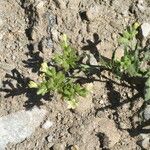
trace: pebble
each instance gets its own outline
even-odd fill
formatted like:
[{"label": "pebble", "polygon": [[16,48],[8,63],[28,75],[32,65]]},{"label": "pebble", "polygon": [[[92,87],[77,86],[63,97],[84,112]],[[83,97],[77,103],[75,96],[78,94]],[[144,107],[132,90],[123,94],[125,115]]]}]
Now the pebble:
[{"label": "pebble", "polygon": [[42,128],[46,129],[50,129],[48,128],[52,127],[53,124],[54,123],[48,120],[42,125]]},{"label": "pebble", "polygon": [[53,138],[53,136],[52,135],[48,135],[46,138],[49,143],[51,143]]},{"label": "pebble", "polygon": [[65,150],[65,144],[61,143],[56,143],[58,144],[54,144],[53,149],[54,150]]},{"label": "pebble", "polygon": [[143,116],[144,114],[144,119],[148,121],[149,119],[150,121],[150,105],[147,105],[145,109],[144,108]]},{"label": "pebble", "polygon": [[11,143],[16,144],[21,142],[32,135],[35,131],[35,130],[40,124],[43,120],[47,112],[46,110],[37,108],[38,107],[35,107],[31,110],[27,110],[29,111],[23,110],[19,111],[15,113],[10,114],[6,116],[1,117],[0,120],[0,150],[5,150],[6,145],[9,143]]},{"label": "pebble", "polygon": [[144,5],[144,1],[142,0],[138,0],[138,2],[137,6],[141,12],[144,12],[146,8]]},{"label": "pebble", "polygon": [[42,41],[42,49],[44,50],[45,49],[49,49],[53,47],[53,43],[51,37],[46,37],[48,38],[44,38]]},{"label": "pebble", "polygon": [[145,149],[148,150],[150,147],[150,138],[148,137],[146,138],[140,142],[140,146]]},{"label": "pebble", "polygon": [[79,147],[77,145],[73,145],[72,147],[71,145],[71,150],[79,150]]},{"label": "pebble", "polygon": [[143,23],[141,26],[142,31],[142,35],[145,37],[147,37],[150,33],[150,24],[148,23]]},{"label": "pebble", "polygon": [[120,128],[123,129],[127,129],[128,127],[125,123],[121,122],[120,123]]},{"label": "pebble", "polygon": [[93,54],[90,54],[90,65],[94,65],[97,66],[98,64],[97,60],[96,59]]},{"label": "pebble", "polygon": [[48,20],[48,28],[52,28],[56,23],[56,16],[48,12],[47,11],[46,16]]},{"label": "pebble", "polygon": [[104,93],[101,97],[104,99],[108,98],[107,97],[106,93],[105,95]]}]

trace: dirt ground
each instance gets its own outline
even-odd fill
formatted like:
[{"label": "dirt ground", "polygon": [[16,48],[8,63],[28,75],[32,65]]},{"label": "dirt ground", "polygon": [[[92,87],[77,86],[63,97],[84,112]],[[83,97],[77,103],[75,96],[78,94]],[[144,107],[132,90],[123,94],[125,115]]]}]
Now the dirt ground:
[{"label": "dirt ground", "polygon": [[[119,48],[117,42],[120,33],[129,25],[137,21],[142,22],[150,22],[150,0],[59,0],[0,0],[0,88],[3,89],[0,93],[0,117],[23,109],[30,109],[34,106],[45,108],[48,112],[46,119],[53,121],[53,125],[49,130],[45,130],[39,127],[33,135],[22,142],[15,145],[8,143],[7,150],[84,150],[141,150],[142,148],[138,143],[141,133],[137,128],[140,124],[142,120],[140,116],[141,108],[143,105],[143,99],[139,93],[140,89],[133,89],[129,84],[123,84],[109,73],[105,71],[101,72],[101,77],[96,76],[97,80],[86,84],[91,86],[91,93],[81,103],[77,109],[73,110],[68,110],[65,103],[56,96],[51,98],[47,97],[42,98],[36,95],[34,90],[29,90],[27,86],[29,79],[37,79],[39,67],[42,62],[50,60],[53,54],[61,51],[60,46],[61,35],[65,32],[68,36],[71,44],[79,51],[90,51],[91,53],[97,51],[105,57],[110,58],[113,50]],[[122,54],[119,52],[118,57]]]}]

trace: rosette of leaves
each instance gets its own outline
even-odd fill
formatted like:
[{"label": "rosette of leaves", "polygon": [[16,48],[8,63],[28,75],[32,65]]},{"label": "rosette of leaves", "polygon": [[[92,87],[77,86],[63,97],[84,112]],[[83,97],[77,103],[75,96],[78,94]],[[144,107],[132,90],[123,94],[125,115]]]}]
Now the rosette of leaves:
[{"label": "rosette of leaves", "polygon": [[36,88],[37,90],[37,94],[40,95],[44,95],[49,92],[54,92],[60,94],[64,100],[68,103],[68,108],[70,108],[75,109],[78,104],[77,96],[86,96],[87,90],[82,86],[74,79],[73,79],[71,75],[74,73],[70,73],[75,69],[78,63],[79,59],[79,57],[74,49],[68,44],[67,37],[65,34],[63,37],[63,41],[62,45],[63,53],[61,54],[56,54],[53,59],[54,63],[55,63],[55,67],[50,66],[46,63],[45,62],[41,64],[41,68],[40,71],[42,74],[42,81],[37,83],[33,81],[30,81],[29,86],[31,88]]}]

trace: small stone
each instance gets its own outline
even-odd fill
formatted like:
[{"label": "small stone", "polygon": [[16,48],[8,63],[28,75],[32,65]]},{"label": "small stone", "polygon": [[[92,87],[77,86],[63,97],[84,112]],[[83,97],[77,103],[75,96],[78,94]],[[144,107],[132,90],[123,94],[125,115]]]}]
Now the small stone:
[{"label": "small stone", "polygon": [[123,129],[127,129],[128,127],[125,123],[121,122],[120,123],[120,128]]},{"label": "small stone", "polygon": [[42,40],[42,49],[44,50],[45,49],[49,49],[53,47],[53,43],[51,38],[49,37],[45,38]]},{"label": "small stone", "polygon": [[150,136],[147,134],[141,134],[139,135],[143,138],[142,139],[148,138]]},{"label": "small stone", "polygon": [[150,33],[150,24],[148,23],[143,23],[141,26],[142,31],[142,35],[145,37],[147,37]]},{"label": "small stone", "polygon": [[72,147],[71,145],[71,150],[79,150],[79,147],[77,145],[73,145]]},{"label": "small stone", "polygon": [[150,147],[150,138],[148,137],[146,138],[142,141],[140,142],[140,146],[145,149],[148,150]]},{"label": "small stone", "polygon": [[145,108],[143,113],[144,117],[145,120],[149,120],[150,118],[150,105],[146,105],[148,106]]},{"label": "small stone", "polygon": [[46,13],[46,17],[48,20],[48,28],[51,29],[56,23],[56,16],[48,12]]},{"label": "small stone", "polygon": [[51,30],[52,38],[54,41],[58,41],[58,36],[59,38],[60,34],[57,29],[53,28]]},{"label": "small stone", "polygon": [[99,103],[102,105],[104,104],[104,101],[102,100],[101,99]]},{"label": "small stone", "polygon": [[105,95],[104,93],[101,97],[104,99],[108,98],[107,97],[106,93]]},{"label": "small stone", "polygon": [[97,66],[98,64],[98,63],[95,57],[94,56],[94,55],[89,52],[87,52],[86,55],[82,61],[84,62],[82,63],[86,63],[84,64],[89,63],[91,65]]},{"label": "small stone", "polygon": [[50,144],[52,141],[53,137],[54,136],[50,135],[46,137],[47,140]]},{"label": "small stone", "polygon": [[54,144],[55,143],[50,143],[52,142],[48,143],[47,145],[50,149],[51,150]]},{"label": "small stone", "polygon": [[46,129],[50,129],[48,128],[52,127],[53,124],[54,123],[48,120],[42,125],[42,128]]},{"label": "small stone", "polygon": [[92,65],[97,66],[98,64],[97,60],[96,59],[93,54],[90,54],[90,65]]},{"label": "small stone", "polygon": [[104,113],[102,111],[98,111],[96,115],[96,117],[100,118],[104,116]]},{"label": "small stone", "polygon": [[41,1],[37,4],[36,8],[39,9],[43,9],[45,2],[46,1]]},{"label": "small stone", "polygon": [[141,12],[144,12],[146,8],[144,5],[144,1],[143,0],[139,0],[137,6]]},{"label": "small stone", "polygon": [[122,47],[118,47],[115,53],[115,59],[116,59],[120,60],[122,56],[123,58],[124,55],[124,49]]},{"label": "small stone", "polygon": [[56,143],[58,144],[54,144],[53,149],[54,150],[65,150],[65,144],[61,143]]},{"label": "small stone", "polygon": [[35,130],[40,124],[43,120],[45,116],[47,111],[43,109],[40,109],[36,107],[35,107],[31,110],[27,111],[23,110],[6,116],[1,117],[0,120],[0,150],[4,150],[7,144],[10,143],[16,144],[23,141],[26,138],[31,136]]},{"label": "small stone", "polygon": [[37,9],[38,14],[43,14],[45,11],[44,7],[45,3],[46,2],[41,0],[37,5],[36,7]]}]

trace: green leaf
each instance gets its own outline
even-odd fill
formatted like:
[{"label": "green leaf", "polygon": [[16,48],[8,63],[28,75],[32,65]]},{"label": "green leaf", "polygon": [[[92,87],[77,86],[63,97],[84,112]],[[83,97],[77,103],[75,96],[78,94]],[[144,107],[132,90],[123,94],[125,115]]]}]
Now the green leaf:
[{"label": "green leaf", "polygon": [[130,35],[131,36],[129,32],[127,31],[126,30],[123,34],[123,38],[128,39],[126,40],[130,39]]},{"label": "green leaf", "polygon": [[68,109],[75,109],[78,105],[78,101],[74,99],[68,101],[67,99],[66,101],[68,105]]},{"label": "green leaf", "polygon": [[41,66],[40,71],[46,73],[48,69],[48,66],[46,62],[42,63]]},{"label": "green leaf", "polygon": [[135,22],[133,26],[133,27],[136,31],[140,25],[138,22]]},{"label": "green leaf", "polygon": [[120,37],[118,41],[121,45],[122,44],[128,45],[129,41],[127,38],[121,37],[121,39]]},{"label": "green leaf", "polygon": [[37,95],[43,95],[41,96],[45,95],[48,91],[47,92],[47,88],[44,84],[40,86],[37,92]]},{"label": "green leaf", "polygon": [[150,101],[150,76],[145,83],[145,101]]}]

